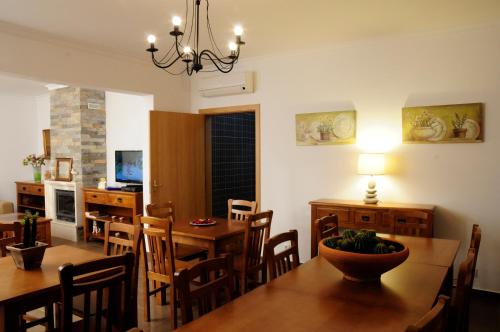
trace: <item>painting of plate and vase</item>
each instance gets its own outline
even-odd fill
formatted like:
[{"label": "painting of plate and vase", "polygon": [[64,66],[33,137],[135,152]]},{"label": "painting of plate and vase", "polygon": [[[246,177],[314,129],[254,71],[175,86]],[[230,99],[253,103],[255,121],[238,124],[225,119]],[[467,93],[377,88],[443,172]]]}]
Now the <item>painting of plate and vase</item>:
[{"label": "painting of plate and vase", "polygon": [[356,111],[351,110],[347,111],[328,112],[296,114],[296,144],[300,146],[323,145],[354,144],[356,140]]}]

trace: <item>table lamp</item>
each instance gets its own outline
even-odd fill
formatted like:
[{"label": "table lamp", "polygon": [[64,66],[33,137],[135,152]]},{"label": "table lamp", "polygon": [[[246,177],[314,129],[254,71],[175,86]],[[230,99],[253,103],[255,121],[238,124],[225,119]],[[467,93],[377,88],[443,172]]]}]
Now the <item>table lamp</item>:
[{"label": "table lamp", "polygon": [[363,153],[359,155],[358,162],[358,174],[365,175],[372,175],[368,183],[368,188],[365,195],[364,202],[368,204],[376,204],[378,201],[377,196],[376,183],[374,175],[384,175],[385,161],[384,154],[380,153]]}]

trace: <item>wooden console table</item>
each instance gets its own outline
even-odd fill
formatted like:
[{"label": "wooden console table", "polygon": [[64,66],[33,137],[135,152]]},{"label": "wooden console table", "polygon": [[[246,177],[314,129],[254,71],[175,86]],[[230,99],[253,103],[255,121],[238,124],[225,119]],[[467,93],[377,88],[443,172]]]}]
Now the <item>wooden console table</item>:
[{"label": "wooden console table", "polygon": [[44,184],[31,181],[16,181],[17,201],[17,210],[19,213],[23,213],[27,210],[29,210],[33,213],[38,212],[40,216],[45,216],[45,201]]},{"label": "wooden console table", "polygon": [[433,205],[415,204],[391,203],[366,204],[362,201],[346,200],[321,199],[308,202],[311,206],[311,257],[317,256],[316,237],[314,226],[314,221],[319,218],[330,215],[337,215],[339,220],[339,227],[344,228],[359,229],[363,228],[368,229],[372,229],[382,233],[429,237],[433,237],[433,217],[435,208]]},{"label": "wooden console table", "polygon": [[[87,242],[91,237],[94,239],[104,239],[104,223],[116,221],[119,222],[119,217],[123,217],[123,222],[128,223],[133,223],[134,217],[139,214],[143,214],[143,193],[128,192],[105,190],[101,190],[94,188],[83,188],[83,206],[84,204],[83,219],[84,238]],[[96,234],[92,234],[92,228],[95,220],[102,232]],[[90,218],[85,213],[95,211],[99,212],[99,216]],[[113,221],[113,216],[117,217]]]}]

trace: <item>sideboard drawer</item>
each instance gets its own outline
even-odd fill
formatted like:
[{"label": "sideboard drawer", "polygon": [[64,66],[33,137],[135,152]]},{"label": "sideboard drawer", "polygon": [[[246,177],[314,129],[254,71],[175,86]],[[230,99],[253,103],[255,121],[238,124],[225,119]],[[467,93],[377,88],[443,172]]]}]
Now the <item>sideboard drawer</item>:
[{"label": "sideboard drawer", "polygon": [[30,184],[18,183],[17,186],[17,192],[23,194],[35,195],[40,196],[44,196],[44,186],[42,185],[34,185]]},{"label": "sideboard drawer", "polygon": [[108,195],[107,193],[91,192],[85,192],[85,201],[89,203],[106,204],[108,204]]},{"label": "sideboard drawer", "polygon": [[124,207],[133,207],[135,201],[133,197],[124,195],[116,194],[108,194],[109,200],[110,205]]},{"label": "sideboard drawer", "polygon": [[335,215],[338,217],[339,223],[349,223],[351,222],[349,216],[349,209],[334,208],[326,207],[318,207],[317,210],[317,219],[321,218],[325,216]]},{"label": "sideboard drawer", "polygon": [[44,187],[42,186],[32,185],[30,189],[31,193],[31,194],[40,196],[44,196]]},{"label": "sideboard drawer", "polygon": [[358,210],[354,211],[354,223],[355,223],[357,227],[371,227],[373,228],[377,226],[378,220],[378,214],[376,211],[372,210]]}]

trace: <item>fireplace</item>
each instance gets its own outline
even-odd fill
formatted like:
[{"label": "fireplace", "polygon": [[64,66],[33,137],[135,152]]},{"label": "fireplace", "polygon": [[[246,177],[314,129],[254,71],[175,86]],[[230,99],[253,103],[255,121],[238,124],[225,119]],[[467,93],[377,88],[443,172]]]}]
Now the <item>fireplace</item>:
[{"label": "fireplace", "polygon": [[55,189],[56,197],[56,213],[57,219],[69,222],[75,222],[75,195],[74,191]]}]

